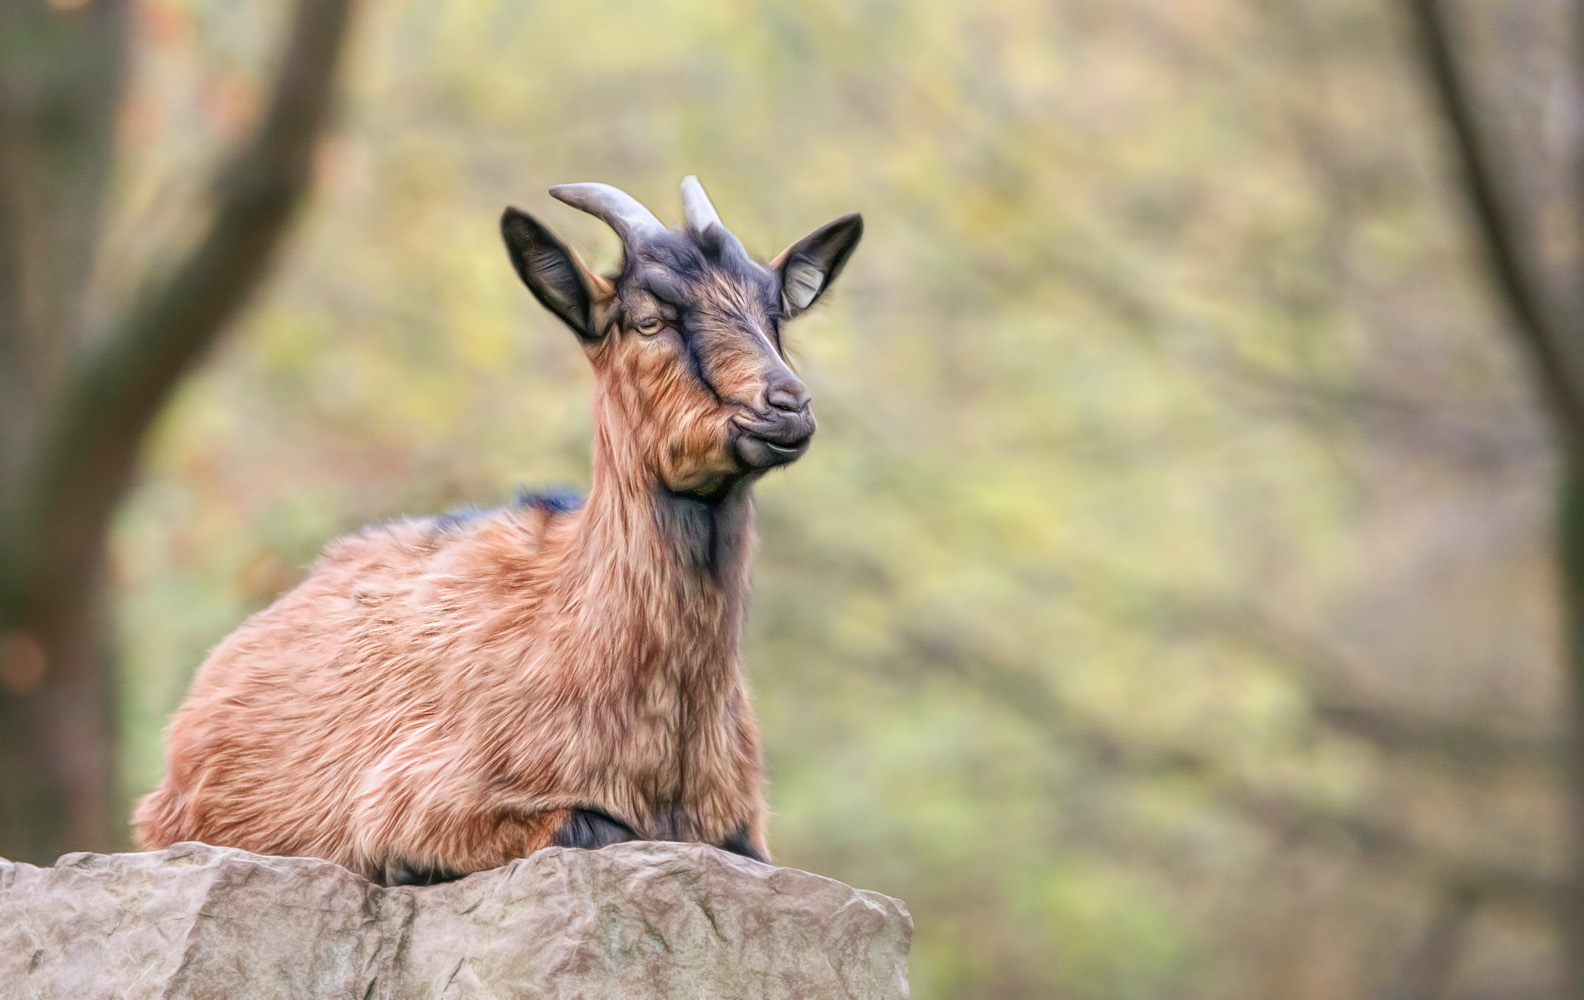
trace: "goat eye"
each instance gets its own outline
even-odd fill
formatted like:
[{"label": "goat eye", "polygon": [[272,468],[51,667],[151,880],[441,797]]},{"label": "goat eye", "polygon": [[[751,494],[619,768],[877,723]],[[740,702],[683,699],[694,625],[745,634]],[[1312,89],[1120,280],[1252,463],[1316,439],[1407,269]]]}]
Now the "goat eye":
[{"label": "goat eye", "polygon": [[636,327],[639,333],[648,336],[656,334],[663,328],[664,324],[660,318],[648,318],[639,322]]}]

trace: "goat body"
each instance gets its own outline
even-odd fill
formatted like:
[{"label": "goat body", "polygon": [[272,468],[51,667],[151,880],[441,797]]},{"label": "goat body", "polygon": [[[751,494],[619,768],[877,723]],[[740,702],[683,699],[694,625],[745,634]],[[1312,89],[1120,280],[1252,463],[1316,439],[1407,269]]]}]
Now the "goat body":
[{"label": "goat body", "polygon": [[368,529],[330,544],[302,581],[212,650],[168,732],[168,774],[133,815],[138,839],[146,850],[185,840],[331,859],[379,882],[424,882],[492,867],[552,844],[591,847],[633,838],[697,840],[767,860],[761,747],[738,652],[754,534],[751,486],[762,472],[800,456],[813,429],[806,393],[780,359],[780,323],[807,306],[811,270],[821,292],[840,269],[862,230],[853,216],[819,230],[766,267],[746,259],[691,179],[683,184],[690,228],[668,232],[631,199],[602,185],[577,185],[552,192],[612,222],[628,253],[620,276],[599,278],[532,218],[509,209],[503,226],[514,264],[535,295],[577,332],[596,372],[591,490],[581,507],[532,499],[474,517],[409,520]]}]

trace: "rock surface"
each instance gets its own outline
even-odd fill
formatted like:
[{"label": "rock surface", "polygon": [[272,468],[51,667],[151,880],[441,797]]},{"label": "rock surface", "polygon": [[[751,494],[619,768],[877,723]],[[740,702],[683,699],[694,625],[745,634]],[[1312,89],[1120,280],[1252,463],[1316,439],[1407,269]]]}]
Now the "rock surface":
[{"label": "rock surface", "polygon": [[786,998],[906,998],[911,917],[900,901],[801,871],[771,867],[702,845],[642,842],[591,851],[550,849],[453,883],[429,887],[378,887],[334,864],[314,859],[269,857],[193,843],[144,854],[67,854],[52,869],[0,861],[0,998],[63,1000],[381,998]]}]

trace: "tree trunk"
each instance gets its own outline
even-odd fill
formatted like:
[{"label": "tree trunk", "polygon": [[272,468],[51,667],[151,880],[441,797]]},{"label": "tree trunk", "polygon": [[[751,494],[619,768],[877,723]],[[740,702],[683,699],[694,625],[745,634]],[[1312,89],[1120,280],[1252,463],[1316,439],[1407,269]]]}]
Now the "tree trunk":
[{"label": "tree trunk", "polygon": [[107,625],[97,584],[102,575],[103,539],[50,587],[36,587],[26,571],[31,541],[22,509],[34,485],[25,468],[42,422],[58,400],[74,357],[88,340],[81,305],[93,262],[113,156],[116,114],[124,85],[128,28],[125,0],[107,0],[65,12],[36,1],[0,0],[0,516],[0,763],[0,856],[32,861],[52,860],[63,844],[101,850],[118,844],[113,809],[114,784],[112,675],[105,667]]},{"label": "tree trunk", "polygon": [[[1564,692],[1566,701],[1564,723],[1568,742],[1566,775],[1570,825],[1566,833],[1573,865],[1557,906],[1556,933],[1562,964],[1562,996],[1584,1000],[1584,340],[1576,297],[1570,288],[1557,288],[1548,280],[1517,173],[1505,161],[1502,148],[1480,123],[1472,86],[1456,50],[1442,0],[1406,0],[1427,82],[1446,124],[1453,159],[1474,226],[1475,236],[1492,284],[1510,314],[1515,340],[1532,364],[1535,381],[1552,421],[1560,467],[1556,558],[1560,578],[1565,636]],[[1584,39],[1584,5],[1577,5],[1581,35]],[[1574,149],[1574,162],[1584,163],[1584,150]],[[1581,187],[1578,209],[1584,219],[1584,191]],[[1574,55],[1584,65],[1584,52]]]},{"label": "tree trunk", "polygon": [[1565,672],[1568,745],[1565,778],[1572,822],[1571,855],[1572,867],[1563,899],[1559,934],[1564,978],[1561,996],[1584,999],[1584,443],[1574,442],[1562,450],[1565,460],[1560,475],[1559,531],[1563,612],[1566,631]]},{"label": "tree trunk", "polygon": [[116,703],[107,636],[110,631],[100,563],[75,593],[51,593],[22,613],[22,628],[11,630],[0,653],[0,758],[6,762],[0,774],[0,856],[37,863],[49,863],[65,849],[106,851],[123,846],[126,841],[115,777]]},{"label": "tree trunk", "polygon": [[46,863],[65,850],[112,850],[126,838],[114,767],[116,705],[105,578],[106,536],[116,508],[132,484],[139,446],[177,384],[258,287],[307,191],[350,16],[351,0],[298,0],[269,101],[255,131],[221,171],[212,218],[204,234],[167,276],[142,287],[124,311],[100,330],[86,331],[81,306],[96,249],[127,52],[126,0],[100,0],[76,7],[33,0],[0,0],[0,857]]}]

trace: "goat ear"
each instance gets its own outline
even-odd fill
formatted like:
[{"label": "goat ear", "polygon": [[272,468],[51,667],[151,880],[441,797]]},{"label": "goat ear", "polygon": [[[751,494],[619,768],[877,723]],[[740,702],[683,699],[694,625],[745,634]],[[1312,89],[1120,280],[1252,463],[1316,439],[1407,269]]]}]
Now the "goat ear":
[{"label": "goat ear", "polygon": [[610,283],[588,269],[586,265],[548,229],[531,216],[510,206],[501,217],[501,230],[511,261],[520,278],[541,304],[568,325],[584,340],[593,340],[599,335],[595,326],[594,305],[614,294]]},{"label": "goat ear", "polygon": [[770,265],[781,283],[783,304],[788,317],[795,317],[810,307],[834,281],[855,249],[863,233],[863,223],[860,214],[850,214],[829,223],[788,247]]}]

